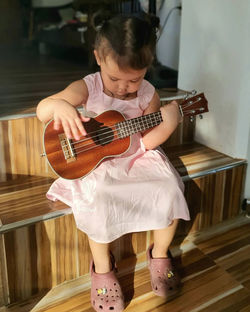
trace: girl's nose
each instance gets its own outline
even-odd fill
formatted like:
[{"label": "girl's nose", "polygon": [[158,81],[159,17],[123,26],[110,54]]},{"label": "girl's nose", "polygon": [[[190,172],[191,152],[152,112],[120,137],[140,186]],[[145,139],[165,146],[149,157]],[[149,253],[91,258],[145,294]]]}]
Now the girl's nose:
[{"label": "girl's nose", "polygon": [[128,86],[127,82],[120,82],[119,86],[118,87],[118,92],[123,92],[127,90]]}]

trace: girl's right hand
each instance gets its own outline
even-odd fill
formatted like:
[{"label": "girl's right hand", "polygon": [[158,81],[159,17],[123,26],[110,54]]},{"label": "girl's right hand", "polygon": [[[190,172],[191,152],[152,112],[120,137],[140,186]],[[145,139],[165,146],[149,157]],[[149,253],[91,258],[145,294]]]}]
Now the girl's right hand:
[{"label": "girl's right hand", "polygon": [[61,99],[54,99],[55,102],[53,103],[54,109],[53,117],[54,121],[54,130],[58,130],[60,126],[62,126],[64,130],[66,137],[70,139],[75,138],[73,139],[79,140],[81,135],[85,136],[87,134],[82,122],[86,122],[90,120],[90,118],[85,117],[79,113],[75,107],[65,100]]}]

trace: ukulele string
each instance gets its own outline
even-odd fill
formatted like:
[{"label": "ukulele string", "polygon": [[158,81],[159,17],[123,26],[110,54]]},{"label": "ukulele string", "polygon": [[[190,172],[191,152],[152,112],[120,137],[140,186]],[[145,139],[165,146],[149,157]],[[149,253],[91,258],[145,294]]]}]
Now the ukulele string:
[{"label": "ukulele string", "polygon": [[[102,132],[99,130],[103,130],[102,127],[101,129],[87,133],[89,135],[93,138],[99,137],[97,136],[100,135],[104,135],[110,133],[110,130],[109,130],[106,132]],[[116,125],[109,125],[105,126],[112,130],[115,130],[116,129]],[[84,140],[88,140],[88,138],[84,138],[84,139],[73,142],[76,143],[80,143],[86,141]],[[98,134],[94,136],[93,135],[93,134]]]},{"label": "ukulele string", "polygon": [[[85,147],[91,146],[88,148],[80,151],[79,152],[79,153],[90,150],[91,149],[96,148],[96,146],[91,147],[92,143],[93,145],[93,139],[97,138],[101,136],[105,136],[104,138],[98,139],[98,141],[101,145],[103,144],[104,145],[110,142],[109,138],[113,138],[114,134],[113,130],[116,130],[116,125],[109,125],[109,130],[105,132],[106,131],[101,131],[105,129],[102,129],[88,133],[88,136],[91,135],[92,135],[90,139],[90,137],[86,137],[84,139],[72,142],[71,143],[71,144],[74,149],[74,151],[78,150],[83,147],[83,146],[83,145],[77,146],[75,145],[86,142],[86,144],[84,146]],[[199,98],[198,100],[189,102],[181,106],[185,109],[197,102],[199,102]],[[186,109],[185,113],[193,113],[193,110],[187,111]],[[120,138],[118,137],[115,139],[111,141],[114,141]],[[65,147],[67,145],[62,145],[62,147]],[[91,143],[88,143],[87,142],[88,141]],[[109,136],[106,135],[110,134],[109,135]],[[75,153],[78,154],[78,152]]]},{"label": "ukulele string", "polygon": [[[94,145],[93,147],[93,145],[91,146],[90,147],[86,149],[84,145],[83,147],[85,148],[81,150],[79,150],[75,153],[73,154],[78,155],[87,151],[97,148],[99,146]],[[113,139],[112,142],[120,139],[121,138],[117,137],[115,139],[114,137],[114,141]],[[90,143],[89,145],[91,145]]]},{"label": "ukulele string", "polygon": [[[114,134],[116,129],[118,133],[120,129],[118,129],[117,130],[116,125],[107,125],[105,129],[100,129],[95,131],[90,132],[86,135],[89,135],[83,139],[77,141],[71,142],[70,143],[74,150],[75,154],[76,155],[81,153],[98,147],[99,146],[93,145],[94,141],[93,139],[97,138],[100,145],[104,145],[111,142],[110,137],[111,139],[112,137],[112,142],[120,139],[119,134]],[[123,130],[132,130],[125,127],[124,126]],[[108,131],[102,131],[106,129],[107,126],[108,127]],[[62,147],[67,147],[67,143],[66,145],[62,145]],[[83,146],[84,148],[85,149],[79,151]],[[128,127],[133,126],[130,124],[128,124]],[[106,136],[102,138],[99,137],[102,136]],[[81,143],[88,143],[86,144],[79,144]],[[154,120],[150,120],[151,123]],[[154,125],[152,123],[152,125],[150,127]],[[89,148],[85,148],[88,147],[89,145]],[[89,142],[89,143],[86,142],[90,141]],[[80,145],[78,146],[75,145]]]},{"label": "ukulele string", "polygon": [[[83,147],[87,147],[93,144],[94,142],[95,141],[91,139],[93,138],[89,138],[85,140],[84,141],[84,142],[83,141],[83,140],[79,143],[80,142],[76,142],[78,144],[80,144],[80,145],[76,147],[75,145],[75,142],[72,143],[71,144],[74,150],[75,151]],[[114,137],[114,133],[113,131],[109,131],[109,132],[104,133],[106,134],[110,134],[109,133],[111,134],[109,136],[105,136],[105,138],[98,139],[99,146],[100,145],[104,145],[111,142],[111,140],[110,139]],[[82,144],[80,143],[84,143],[87,141],[91,142],[90,143]],[[112,141],[114,141],[113,139]],[[86,150],[88,150],[87,148]],[[118,138],[119,140],[119,137]]]},{"label": "ukulele string", "polygon": [[179,105],[183,106],[181,107],[185,109],[189,107],[190,106],[191,106],[196,103],[200,101],[202,99],[200,98],[199,98],[195,100],[191,100],[186,103],[187,104],[182,104],[182,103]]},{"label": "ukulele string", "polygon": [[[80,145],[78,148],[74,147],[74,151],[78,149],[78,151],[74,154],[77,155],[84,152],[97,148],[99,146],[93,145],[93,142],[90,137],[90,139],[82,140],[80,141],[82,142],[87,140],[91,140],[92,141],[88,144]],[[115,137],[112,141],[112,142],[117,140],[121,139],[118,134],[114,134],[114,132],[112,131],[107,131],[109,132],[105,132],[105,134],[110,133],[112,133],[113,134],[98,141],[100,142],[108,138],[112,138]],[[110,140],[108,140],[103,142],[101,143],[105,145],[105,144],[110,142]],[[85,148],[86,146],[90,146],[89,148]],[[80,150],[79,149],[81,148],[84,147],[84,149]]]},{"label": "ukulele string", "polygon": [[[100,139],[98,140],[99,142],[104,140],[105,139],[109,139],[109,138],[113,137],[114,131],[113,133],[112,129],[114,130],[116,129],[115,126],[113,126],[109,128],[111,130],[106,131],[106,132],[98,130],[99,131],[95,131],[88,133],[88,137],[86,137],[83,139],[77,141],[71,142],[71,145],[76,149],[80,147],[76,147],[74,146],[80,143],[83,143],[99,137],[100,136],[106,135],[105,138]],[[96,133],[98,134],[90,137],[89,136],[90,134],[94,134]],[[68,145],[62,145],[62,147],[66,147]],[[109,136],[107,136],[107,134],[112,134]],[[106,143],[107,142],[102,142],[102,143]],[[109,140],[106,141],[108,142]]]},{"label": "ukulele string", "polygon": [[[115,134],[115,132],[111,130],[113,129],[116,130],[115,124],[114,126],[111,126],[108,131],[105,132],[95,131],[88,133],[88,135],[92,133],[92,134],[97,133],[97,135],[95,136],[88,137],[78,141],[72,142],[71,145],[73,146],[74,150],[76,150],[84,146],[82,145],[76,147],[75,145],[80,143],[84,143],[88,141],[90,141],[90,143],[86,144],[84,144],[85,147],[92,144],[94,140],[92,139],[97,138],[103,135],[105,135],[105,137],[97,139],[99,140],[98,141],[101,145],[104,144],[110,143],[110,138],[113,138]],[[128,136],[130,132],[133,128],[133,124],[127,124],[127,128],[126,125],[122,130],[126,131],[124,132],[128,131],[126,136]],[[156,124],[153,124],[154,120],[150,120],[151,124],[148,123],[149,126],[152,127]],[[119,130],[121,130],[122,129],[117,129],[117,133],[118,138],[116,139],[120,139],[119,136]],[[138,131],[140,131],[139,128]],[[109,136],[106,135],[110,134],[109,135]]]},{"label": "ukulele string", "polygon": [[[106,129],[108,126],[108,131],[106,132],[102,131],[105,130],[101,128],[102,129],[97,130],[87,133],[88,137],[86,137],[83,139],[77,141],[71,142],[72,145],[76,145],[76,144],[85,142],[89,140],[97,138],[101,136],[104,136],[108,134],[114,133],[113,130],[115,131],[117,129],[117,131],[122,130],[133,130],[129,128],[132,127],[133,129],[134,124],[128,123],[126,123],[126,119],[125,121],[120,122],[120,124],[124,123],[126,125],[122,128],[124,129],[118,129],[116,127],[117,124],[110,124],[112,125],[107,124],[105,128]],[[155,119],[151,120],[149,120],[148,123],[149,124],[153,122],[154,122]],[[107,136],[101,140],[108,138],[108,139],[113,136],[107,137]],[[62,145],[62,147],[66,147],[68,145]],[[131,122],[134,119],[130,119]],[[146,116],[143,116],[146,118],[147,114]],[[135,120],[138,118],[134,118]],[[152,124],[152,125],[153,127],[154,125]],[[91,138],[89,137],[90,135],[91,137]],[[151,128],[151,124],[150,126]],[[101,141],[100,139],[99,141]],[[138,130],[139,132],[139,129]],[[93,135],[94,134],[96,135]]]}]

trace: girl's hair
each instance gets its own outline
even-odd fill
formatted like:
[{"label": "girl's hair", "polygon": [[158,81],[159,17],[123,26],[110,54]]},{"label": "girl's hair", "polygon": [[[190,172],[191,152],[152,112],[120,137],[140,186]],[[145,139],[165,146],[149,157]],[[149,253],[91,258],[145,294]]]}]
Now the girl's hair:
[{"label": "girl's hair", "polygon": [[153,19],[153,20],[148,17],[140,18],[133,16],[124,16],[120,15],[105,21],[101,27],[97,32],[95,43],[95,48],[97,51],[99,58],[105,62],[106,56],[111,56],[113,60],[117,63],[120,68],[125,68],[142,69],[150,66],[154,58],[156,42],[156,36],[157,20]]}]

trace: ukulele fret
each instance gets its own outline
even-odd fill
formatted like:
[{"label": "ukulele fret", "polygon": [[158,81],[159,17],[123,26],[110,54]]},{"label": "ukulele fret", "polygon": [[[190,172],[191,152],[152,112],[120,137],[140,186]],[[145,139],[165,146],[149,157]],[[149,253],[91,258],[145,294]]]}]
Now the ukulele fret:
[{"label": "ukulele fret", "polygon": [[116,124],[116,127],[119,138],[124,138],[135,133],[140,132],[153,127],[160,124],[162,121],[162,116],[160,111],[158,112],[157,112],[131,119],[120,122]]},{"label": "ukulele fret", "polygon": [[76,160],[76,157],[71,144],[72,140],[68,139],[64,133],[62,133],[58,135],[59,139],[61,145],[65,160],[69,163]]}]

